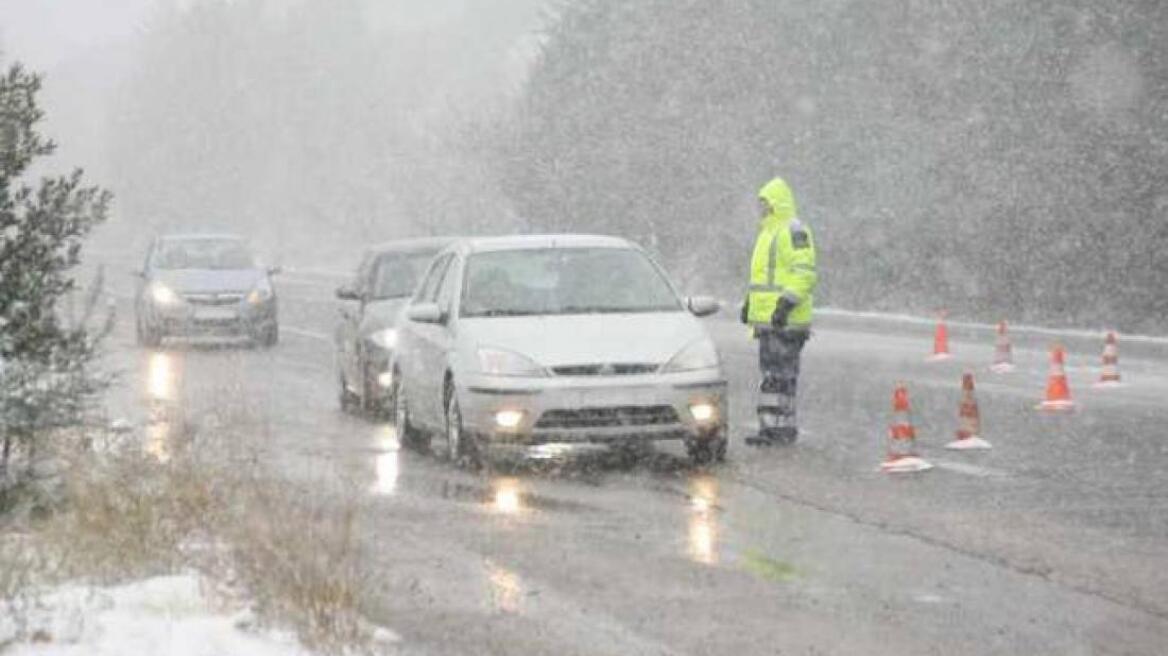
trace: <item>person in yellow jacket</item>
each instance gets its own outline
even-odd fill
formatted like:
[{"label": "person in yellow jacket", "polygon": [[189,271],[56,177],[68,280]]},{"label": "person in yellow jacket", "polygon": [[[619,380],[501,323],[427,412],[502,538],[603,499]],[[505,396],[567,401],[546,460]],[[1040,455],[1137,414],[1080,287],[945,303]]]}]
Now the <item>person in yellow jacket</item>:
[{"label": "person in yellow jacket", "polygon": [[758,403],[759,433],[746,439],[749,445],[791,444],[797,440],[796,395],[802,349],[810,336],[813,306],[813,293],[818,281],[815,242],[810,228],[798,218],[793,194],[784,179],[774,178],[759,191],[762,218],[750,265],[750,286],[741,315],[742,322],[752,327],[754,335],[759,341],[762,378]]}]

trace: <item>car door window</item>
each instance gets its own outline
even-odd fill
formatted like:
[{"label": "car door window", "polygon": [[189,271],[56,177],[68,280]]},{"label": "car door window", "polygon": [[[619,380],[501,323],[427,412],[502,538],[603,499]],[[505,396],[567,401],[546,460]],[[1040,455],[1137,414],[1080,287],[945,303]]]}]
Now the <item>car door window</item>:
[{"label": "car door window", "polygon": [[452,309],[452,302],[459,277],[456,273],[458,268],[457,262],[452,257],[450,265],[446,267],[441,281],[438,286],[436,296],[434,301],[443,312],[449,313]]},{"label": "car door window", "polygon": [[434,261],[423,283],[420,287],[413,301],[422,303],[433,302],[436,298],[438,289],[448,266],[453,258],[453,255],[446,255]]},{"label": "car door window", "polygon": [[367,254],[362,260],[358,267],[353,280],[353,289],[359,295],[363,297],[368,293],[370,276],[373,260],[371,256]]}]

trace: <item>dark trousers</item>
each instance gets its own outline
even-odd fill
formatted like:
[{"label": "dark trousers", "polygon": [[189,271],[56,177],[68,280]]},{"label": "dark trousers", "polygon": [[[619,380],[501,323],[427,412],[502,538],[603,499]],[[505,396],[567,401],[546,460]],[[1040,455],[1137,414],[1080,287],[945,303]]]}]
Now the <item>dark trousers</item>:
[{"label": "dark trousers", "polygon": [[760,437],[776,440],[792,440],[797,434],[796,409],[797,385],[800,368],[801,351],[811,334],[806,330],[784,330],[762,329],[758,334],[760,349],[760,366],[762,377],[757,410],[760,424]]}]

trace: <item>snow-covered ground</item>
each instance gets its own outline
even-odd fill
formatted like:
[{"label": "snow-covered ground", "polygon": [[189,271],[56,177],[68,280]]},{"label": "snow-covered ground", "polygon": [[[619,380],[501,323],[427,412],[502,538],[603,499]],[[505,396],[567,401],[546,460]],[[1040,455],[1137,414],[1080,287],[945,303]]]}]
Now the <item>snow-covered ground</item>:
[{"label": "snow-covered ground", "polygon": [[43,595],[37,608],[28,614],[25,626],[21,628],[9,612],[0,616],[0,652],[13,656],[128,656],[132,655],[217,656],[228,654],[246,654],[250,656],[308,656],[291,634],[254,630],[248,612],[229,608],[209,594],[197,574],[184,574],[149,579],[113,588],[63,587]]}]

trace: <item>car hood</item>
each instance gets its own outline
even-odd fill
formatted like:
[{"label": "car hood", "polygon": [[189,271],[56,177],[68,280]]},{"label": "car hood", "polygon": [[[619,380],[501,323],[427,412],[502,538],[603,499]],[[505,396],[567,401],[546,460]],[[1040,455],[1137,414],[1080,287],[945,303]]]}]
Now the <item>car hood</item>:
[{"label": "car hood", "polygon": [[254,269],[229,270],[191,269],[189,270],[176,270],[156,271],[153,277],[178,293],[242,292],[248,292],[266,275],[263,271]]},{"label": "car hood", "polygon": [[368,334],[386,328],[395,326],[403,306],[408,302],[409,298],[397,298],[371,301],[366,304],[362,323],[362,334]]},{"label": "car hood", "polygon": [[642,363],[663,364],[692,342],[707,337],[705,328],[688,312],[650,312],[652,313],[564,315],[533,317],[463,319],[460,323],[460,340],[472,348],[497,347],[520,353],[547,367],[574,365],[617,363]]}]

